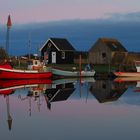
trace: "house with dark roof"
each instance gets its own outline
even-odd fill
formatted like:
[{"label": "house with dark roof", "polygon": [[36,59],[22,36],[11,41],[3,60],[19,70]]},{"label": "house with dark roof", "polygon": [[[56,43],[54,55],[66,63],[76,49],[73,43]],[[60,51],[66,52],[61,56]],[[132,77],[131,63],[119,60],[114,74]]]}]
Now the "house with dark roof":
[{"label": "house with dark roof", "polygon": [[128,53],[126,49],[118,40],[109,38],[99,38],[94,45],[90,48],[89,53],[89,62],[92,64],[118,64],[122,63],[125,58],[126,57]]},{"label": "house with dark roof", "polygon": [[69,41],[63,38],[50,38],[50,40],[49,38],[41,48],[40,51],[41,51],[41,55],[45,62],[45,63],[52,64],[50,63],[57,64],[67,64],[65,63],[73,64],[74,62],[74,54],[75,50],[73,46],[69,43]]}]

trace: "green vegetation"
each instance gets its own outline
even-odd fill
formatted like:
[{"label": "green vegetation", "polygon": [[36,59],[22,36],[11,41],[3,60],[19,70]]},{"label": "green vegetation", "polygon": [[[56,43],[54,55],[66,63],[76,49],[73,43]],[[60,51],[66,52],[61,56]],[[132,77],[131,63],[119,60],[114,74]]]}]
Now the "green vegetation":
[{"label": "green vegetation", "polygon": [[117,66],[107,65],[95,65],[93,66],[95,71],[98,73],[108,73],[116,70],[117,68]]}]

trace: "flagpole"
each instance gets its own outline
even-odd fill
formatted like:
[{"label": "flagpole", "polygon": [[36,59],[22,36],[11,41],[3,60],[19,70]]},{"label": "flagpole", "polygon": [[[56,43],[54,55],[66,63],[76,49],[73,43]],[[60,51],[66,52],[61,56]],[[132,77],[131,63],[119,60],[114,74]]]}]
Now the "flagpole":
[{"label": "flagpole", "polygon": [[9,54],[9,42],[10,34],[10,30],[12,25],[10,15],[8,17],[7,23],[7,27],[6,40],[6,53]]}]

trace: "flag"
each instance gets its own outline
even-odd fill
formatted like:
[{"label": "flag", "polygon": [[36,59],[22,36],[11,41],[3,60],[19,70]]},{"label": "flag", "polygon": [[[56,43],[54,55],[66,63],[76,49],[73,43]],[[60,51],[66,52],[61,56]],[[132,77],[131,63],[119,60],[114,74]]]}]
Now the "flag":
[{"label": "flag", "polygon": [[9,14],[7,22],[7,27],[9,27],[9,29],[12,25],[11,19]]}]

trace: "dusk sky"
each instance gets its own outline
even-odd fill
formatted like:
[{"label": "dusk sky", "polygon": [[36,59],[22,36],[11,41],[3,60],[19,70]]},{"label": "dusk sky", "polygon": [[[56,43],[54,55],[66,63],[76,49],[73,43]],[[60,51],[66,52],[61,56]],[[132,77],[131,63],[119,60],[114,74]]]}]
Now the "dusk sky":
[{"label": "dusk sky", "polygon": [[139,40],[140,32],[140,0],[79,0],[18,0],[1,0],[0,9],[0,46],[5,46],[5,39],[7,18],[10,13],[12,21],[12,26],[10,34],[10,53],[13,55],[22,55],[27,53],[28,51],[27,49],[29,37],[29,31],[31,35],[32,48],[32,52],[36,53],[38,49],[45,43],[47,39],[51,37],[60,38],[64,38],[68,39],[77,50],[89,50],[91,46],[95,43],[97,39],[102,37],[118,39],[129,51],[133,51],[140,52],[140,38]]},{"label": "dusk sky", "polygon": [[140,11],[139,7],[140,3],[140,1],[138,0],[87,0],[23,0],[1,0],[0,9],[1,10],[0,15],[0,24],[5,24],[8,14],[11,14],[12,20],[15,23],[20,23],[18,24],[25,23],[44,22],[61,20],[82,19],[99,19],[106,18],[111,15],[118,14],[136,13]]}]

